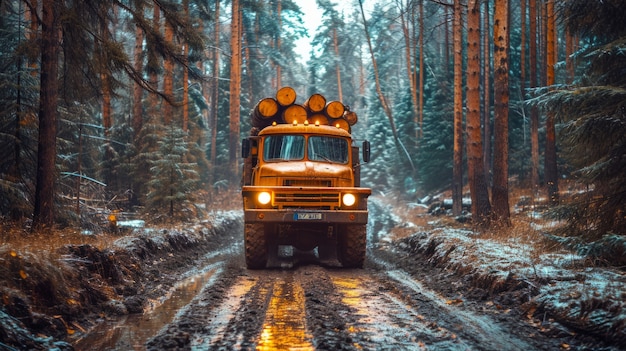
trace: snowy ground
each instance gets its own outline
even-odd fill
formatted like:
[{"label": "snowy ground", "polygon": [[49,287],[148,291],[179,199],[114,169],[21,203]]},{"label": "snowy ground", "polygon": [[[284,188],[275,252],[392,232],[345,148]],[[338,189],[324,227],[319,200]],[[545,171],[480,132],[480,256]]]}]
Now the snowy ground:
[{"label": "snowy ground", "polygon": [[497,233],[480,233],[465,225],[451,224],[449,218],[429,216],[422,207],[400,206],[394,202],[394,219],[399,226],[379,235],[379,240],[408,258],[417,253],[430,257],[428,261],[461,275],[467,276],[477,285],[488,288],[490,293],[509,288],[512,281],[524,286],[525,293],[520,302],[525,309],[530,323],[546,327],[560,323],[568,328],[568,332],[592,334],[615,345],[626,345],[626,272],[614,268],[596,267],[586,258],[551,244],[541,234],[541,230],[552,223],[541,223],[537,216],[530,218],[527,214],[519,213],[514,216],[515,228]]}]

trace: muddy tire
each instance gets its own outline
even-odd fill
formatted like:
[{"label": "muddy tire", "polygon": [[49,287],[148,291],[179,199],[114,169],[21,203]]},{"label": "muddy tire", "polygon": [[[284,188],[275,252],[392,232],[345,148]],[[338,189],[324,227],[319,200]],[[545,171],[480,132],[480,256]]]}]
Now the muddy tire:
[{"label": "muddy tire", "polygon": [[366,251],[366,225],[350,225],[343,227],[339,234],[338,251],[338,259],[344,268],[362,268],[364,263]]},{"label": "muddy tire", "polygon": [[268,259],[268,242],[265,233],[263,224],[246,224],[244,236],[245,238],[245,256],[247,268],[252,269],[262,269],[266,267]]}]

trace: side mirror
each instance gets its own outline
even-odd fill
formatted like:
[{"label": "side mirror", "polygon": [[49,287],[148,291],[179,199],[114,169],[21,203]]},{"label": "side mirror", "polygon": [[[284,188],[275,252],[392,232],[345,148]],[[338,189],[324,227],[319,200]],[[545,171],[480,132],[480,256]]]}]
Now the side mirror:
[{"label": "side mirror", "polygon": [[251,145],[251,141],[248,139],[243,139],[242,142],[241,153],[241,157],[244,158],[248,158],[250,155]]},{"label": "side mirror", "polygon": [[364,141],[362,147],[362,154],[363,162],[367,163],[368,162],[370,161],[370,142],[368,141]]}]

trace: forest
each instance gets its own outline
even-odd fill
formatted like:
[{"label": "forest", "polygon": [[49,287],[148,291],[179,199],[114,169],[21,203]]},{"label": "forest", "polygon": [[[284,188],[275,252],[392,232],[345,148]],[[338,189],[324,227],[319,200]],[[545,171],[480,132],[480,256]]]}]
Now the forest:
[{"label": "forest", "polygon": [[[342,102],[360,115],[354,138],[372,142],[372,162],[362,168],[363,182],[377,194],[395,194],[413,203],[428,195],[451,192],[454,215],[461,215],[463,196],[470,197],[472,222],[482,228],[510,226],[513,195],[521,189],[533,203],[545,204],[551,216],[566,223],[548,235],[555,240],[623,267],[626,248],[626,45],[626,4],[621,0],[354,0],[342,7],[332,0],[316,0],[318,13],[305,13],[296,0],[13,0],[0,2],[0,213],[2,224],[41,230],[55,226],[97,228],[110,211],[137,212],[156,221],[184,220],[194,216],[198,205],[214,202],[217,194],[231,191],[236,198],[241,178],[240,140],[250,132],[249,116],[256,102],[284,86],[292,86],[301,97],[317,93]],[[321,25],[307,34],[305,17],[321,17]],[[311,42],[311,52],[300,52],[296,44],[301,38]]]}]

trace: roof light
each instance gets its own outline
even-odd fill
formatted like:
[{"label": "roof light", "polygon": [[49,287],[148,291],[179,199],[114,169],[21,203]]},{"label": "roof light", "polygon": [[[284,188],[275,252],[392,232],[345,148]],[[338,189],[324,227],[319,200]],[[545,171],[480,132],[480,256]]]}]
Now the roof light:
[{"label": "roof light", "polygon": [[305,126],[308,126],[309,124],[308,120],[305,120],[304,123]]}]

